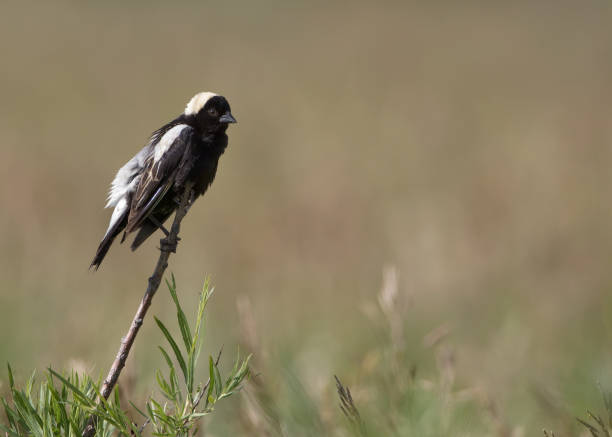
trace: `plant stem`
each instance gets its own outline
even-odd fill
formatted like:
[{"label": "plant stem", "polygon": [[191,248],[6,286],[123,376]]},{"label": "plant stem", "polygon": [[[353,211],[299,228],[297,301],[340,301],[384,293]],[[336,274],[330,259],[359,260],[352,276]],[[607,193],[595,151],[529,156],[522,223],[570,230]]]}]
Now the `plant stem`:
[{"label": "plant stem", "polygon": [[[148,280],[148,285],[144,295],[130,326],[127,334],[121,341],[120,348],[106,378],[103,383],[101,394],[104,399],[107,399],[112,391],[126,362],[131,348],[138,332],[143,323],[144,318],[151,304],[153,298],[160,285],[163,275],[168,265],[168,261],[170,254],[177,245],[181,222],[187,212],[192,188],[191,184],[187,184],[174,218],[171,228],[167,237],[161,240],[160,253],[158,260],[152,275]],[[81,437],[92,437],[95,433],[96,421],[94,415],[91,415]]]}]

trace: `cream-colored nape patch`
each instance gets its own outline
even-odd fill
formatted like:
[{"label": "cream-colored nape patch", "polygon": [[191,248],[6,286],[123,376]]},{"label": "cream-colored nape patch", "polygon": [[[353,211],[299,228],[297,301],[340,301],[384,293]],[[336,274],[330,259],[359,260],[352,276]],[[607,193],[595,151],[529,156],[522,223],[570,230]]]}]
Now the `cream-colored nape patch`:
[{"label": "cream-colored nape patch", "polygon": [[218,94],[210,92],[201,92],[192,97],[192,98],[187,105],[185,109],[185,115],[189,115],[196,114],[203,108],[210,98],[217,96]]}]

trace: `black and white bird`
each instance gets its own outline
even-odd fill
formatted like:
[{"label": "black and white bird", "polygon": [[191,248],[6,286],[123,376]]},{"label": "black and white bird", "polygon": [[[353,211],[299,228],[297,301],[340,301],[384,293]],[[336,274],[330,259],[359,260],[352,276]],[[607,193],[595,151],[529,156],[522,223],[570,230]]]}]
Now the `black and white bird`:
[{"label": "black and white bird", "polygon": [[163,224],[176,209],[188,182],[193,186],[189,205],[198,197],[204,194],[215,178],[219,159],[226,149],[228,142],[226,131],[229,123],[236,123],[236,119],[232,116],[229,104],[224,97],[210,92],[202,92],[195,95],[189,102],[181,115],[153,132],[147,145],[123,166],[119,170],[112,182],[106,206],[114,208],[108,228],[97,250],[91,266],[97,270],[117,235],[123,232],[122,243],[130,232],[139,230],[131,246],[132,251],[136,249],[159,228],[167,234]]}]

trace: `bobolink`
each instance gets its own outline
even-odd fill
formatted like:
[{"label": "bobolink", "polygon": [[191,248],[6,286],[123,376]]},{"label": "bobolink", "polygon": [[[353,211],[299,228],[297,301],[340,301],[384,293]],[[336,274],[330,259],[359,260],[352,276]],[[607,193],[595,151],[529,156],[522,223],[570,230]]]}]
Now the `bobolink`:
[{"label": "bobolink", "polygon": [[202,92],[197,94],[190,100],[182,114],[154,132],[146,146],[124,165],[117,173],[112,183],[106,207],[114,207],[109,226],[97,250],[90,267],[98,269],[116,236],[123,232],[122,243],[130,232],[139,230],[131,246],[132,251],[136,249],[153,233],[159,228],[167,234],[163,224],[176,209],[184,193],[186,184],[193,184],[189,205],[198,197],[204,194],[213,181],[216,173],[219,158],[223,154],[228,143],[226,132],[229,123],[237,123],[231,112],[229,104],[223,96],[208,92]]}]

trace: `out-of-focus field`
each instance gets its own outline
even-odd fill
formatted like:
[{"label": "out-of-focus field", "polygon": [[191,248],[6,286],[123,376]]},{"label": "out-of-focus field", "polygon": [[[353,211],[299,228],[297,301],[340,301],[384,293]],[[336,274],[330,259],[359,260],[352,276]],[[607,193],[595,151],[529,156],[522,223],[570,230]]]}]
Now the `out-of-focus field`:
[{"label": "out-of-focus field", "polygon": [[[302,3],[282,2],[23,2],[4,2],[0,16],[0,194],[2,201],[0,216],[0,362],[10,361],[23,378],[34,368],[68,369],[76,359],[95,375],[107,370],[142,294],[157,255],[155,238],[134,254],[126,245],[113,247],[97,274],[87,269],[111,213],[102,207],[113,173],[144,144],[150,132],[178,114],[195,91],[212,90],[226,95],[239,124],[229,128],[230,144],[211,190],[196,204],[183,224],[181,244],[170,264],[184,301],[193,305],[207,273],[218,289],[208,309],[207,352],[224,345],[229,360],[239,344],[255,353],[254,363],[289,435],[323,435],[328,423],[342,420],[332,393],[334,373],[352,388],[363,415],[381,423],[392,422],[415,404],[392,405],[393,378],[368,389],[389,364],[391,344],[399,350],[399,368],[415,367],[419,385],[451,383],[461,428],[440,431],[450,435],[540,435],[542,427],[575,436],[581,430],[573,417],[600,406],[599,384],[607,388],[612,380],[612,7],[605,1],[479,2]],[[163,365],[155,346],[163,341],[150,318],[145,324],[126,369],[143,394],[149,390],[153,367]],[[401,319],[401,344],[390,342],[386,318],[377,308],[384,266],[396,266],[399,276],[396,318]],[[235,398],[208,425],[220,435],[255,435],[248,420],[231,420],[242,400]],[[174,317],[169,295],[161,290],[151,312],[166,320]],[[427,435],[418,426],[394,424],[398,435]],[[446,333],[433,347],[430,333]],[[430,417],[425,407],[413,417]]]}]

